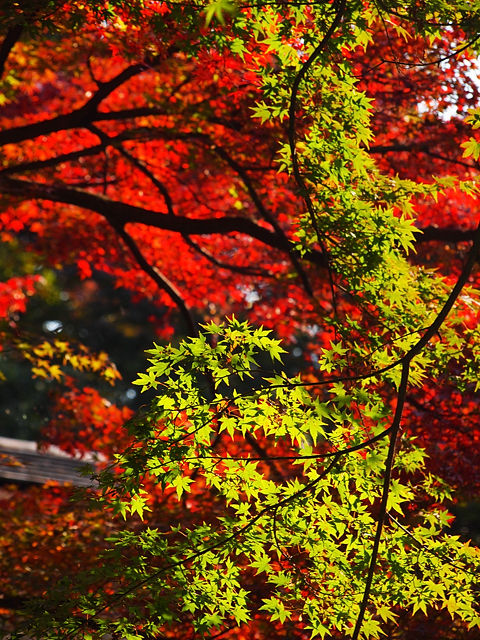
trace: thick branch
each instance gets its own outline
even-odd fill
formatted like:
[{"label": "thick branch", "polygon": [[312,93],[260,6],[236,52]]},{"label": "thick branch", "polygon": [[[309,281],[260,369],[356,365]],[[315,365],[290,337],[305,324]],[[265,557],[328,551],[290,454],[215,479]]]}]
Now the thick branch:
[{"label": "thick branch", "polygon": [[478,170],[478,166],[473,165],[454,158],[450,158],[441,154],[436,153],[430,150],[432,145],[436,144],[441,141],[432,141],[429,143],[425,143],[397,144],[373,146],[368,149],[369,153],[384,154],[394,152],[405,152],[412,151],[424,154],[442,161],[458,165],[468,169]]},{"label": "thick branch", "polygon": [[47,135],[51,133],[73,128],[85,127],[94,119],[97,114],[97,108],[101,102],[122,84],[132,77],[146,70],[149,67],[143,63],[138,63],[127,68],[110,81],[102,84],[98,90],[87,103],[80,108],[69,113],[35,123],[5,130],[0,133],[0,146],[29,140],[42,135]]},{"label": "thick branch", "polygon": [[[253,184],[245,168],[240,165],[225,149],[214,142],[209,136],[204,134],[195,133],[193,134],[184,134],[177,137],[198,139],[205,143],[236,172],[243,182],[248,193],[258,212],[265,222],[271,225],[280,239],[285,241],[290,259],[294,268],[298,274],[308,295],[313,297],[313,291],[309,279],[302,266],[296,253],[286,237],[284,232],[273,215],[268,210],[264,205]],[[171,204],[171,198],[167,199],[165,195],[165,187],[158,186],[156,180],[143,164],[139,165],[137,160],[136,166],[142,170],[148,176],[161,192],[165,199],[169,212],[173,213],[173,208]],[[120,153],[125,154],[120,148]]]},{"label": "thick branch", "polygon": [[[93,193],[86,190],[58,185],[49,185],[23,180],[0,176],[0,191],[6,194],[20,197],[25,200],[30,199],[41,199],[73,205],[93,211],[103,216],[118,225],[124,226],[128,223],[139,223],[157,228],[190,235],[203,235],[237,233],[241,233],[251,237],[270,247],[286,252],[290,251],[290,244],[286,238],[280,237],[275,233],[258,225],[247,218],[239,217],[230,217],[197,219],[184,216],[172,216],[113,200],[103,195]],[[323,264],[322,256],[312,251],[307,257],[311,262]]]},{"label": "thick branch", "polygon": [[[18,174],[56,166],[63,163],[73,161],[83,157],[93,156],[104,152],[107,147],[111,147],[115,149],[119,149],[124,141],[140,139],[142,134],[145,135],[145,131],[151,134],[150,139],[154,138],[154,132],[159,131],[156,129],[132,129],[122,132],[115,136],[110,137],[95,126],[90,123],[84,127],[87,128],[100,138],[101,142],[99,144],[49,158],[45,160],[37,160],[13,165],[3,168],[0,172],[2,175],[13,174]],[[176,139],[173,135],[167,139]]]},{"label": "thick branch", "polygon": [[[109,146],[118,149],[123,156],[127,154],[120,146],[123,141],[138,138],[141,133],[146,133],[145,129],[138,129],[123,132],[115,137],[100,136],[102,141],[100,144],[44,160],[34,161],[7,167],[1,170],[0,175],[8,175],[52,167],[62,163],[102,153]],[[437,227],[433,225],[419,229],[420,233],[416,237],[416,243],[435,241],[447,243],[456,243],[473,241],[475,234],[475,229],[464,230],[453,227]],[[246,172],[255,169],[242,167],[228,156],[227,152],[216,146],[214,151],[228,162],[232,169],[237,172],[245,183],[251,197],[255,195],[254,202],[263,218],[272,225],[279,235],[277,226],[273,224],[271,215],[263,215],[264,211],[258,207],[258,196],[252,186],[245,181],[248,176]],[[199,134],[181,134],[173,135],[169,132],[153,129],[149,132],[152,138],[155,133],[169,139],[197,139],[202,142],[211,144],[212,140],[207,136]],[[419,145],[393,145],[388,147],[374,147],[369,151],[379,153],[396,150],[420,150],[433,156]],[[305,255],[305,259],[320,266],[324,266],[324,261],[319,252]],[[287,238],[281,247],[273,241],[265,244],[286,250]],[[136,159],[138,168],[146,174],[147,168]],[[47,196],[32,193],[31,197],[36,197],[48,199]],[[92,131],[99,132],[98,128],[89,126]],[[6,187],[5,193],[14,193]],[[137,116],[142,110],[133,110],[137,112]],[[69,199],[68,203],[77,204]],[[20,188],[23,193],[24,184]],[[45,185],[38,185],[45,189]],[[211,232],[206,230],[205,235]],[[168,197],[165,201],[168,205]],[[80,207],[85,205],[78,203]],[[264,237],[260,241],[265,242]],[[166,194],[162,192],[164,198]],[[58,193],[58,187],[55,188]]]},{"label": "thick branch", "polygon": [[[140,107],[115,111],[102,112],[97,110],[98,105],[111,93],[123,83],[135,75],[144,71],[150,67],[145,64],[138,64],[130,67],[109,82],[101,84],[99,89],[91,99],[82,107],[67,114],[50,119],[0,132],[0,146],[11,143],[15,143],[34,138],[38,136],[73,128],[85,127],[94,122],[135,119],[141,117],[153,115],[164,115],[166,110],[156,107]],[[207,121],[237,130],[234,124],[214,118],[209,118]]]},{"label": "thick branch", "polygon": [[[164,183],[157,178],[149,169],[144,162],[135,157],[128,152],[120,145],[118,148],[119,153],[125,157],[145,175],[146,175],[163,196],[167,209],[169,215],[176,216],[173,206],[173,201],[167,188]],[[206,257],[209,261],[222,268],[247,275],[254,275],[266,277],[270,275],[266,271],[258,270],[251,268],[225,264],[219,261],[207,251],[198,245],[188,235],[182,232],[182,236],[187,244],[195,251]],[[98,131],[96,127],[91,127],[91,131]]]},{"label": "thick branch", "polygon": [[0,79],[1,79],[5,70],[5,65],[9,55],[12,49],[19,39],[23,31],[23,25],[19,24],[16,24],[9,29],[4,39],[0,48]]},{"label": "thick branch", "polygon": [[473,241],[476,235],[476,229],[463,230],[456,228],[448,227],[444,228],[440,228],[433,226],[429,226],[424,228],[420,229],[422,233],[416,236],[416,243],[432,241],[439,241],[447,243],[453,243]]},{"label": "thick branch", "polygon": [[15,610],[20,610],[24,608],[27,603],[29,599],[25,597],[5,594],[0,594],[0,606],[2,609]]}]

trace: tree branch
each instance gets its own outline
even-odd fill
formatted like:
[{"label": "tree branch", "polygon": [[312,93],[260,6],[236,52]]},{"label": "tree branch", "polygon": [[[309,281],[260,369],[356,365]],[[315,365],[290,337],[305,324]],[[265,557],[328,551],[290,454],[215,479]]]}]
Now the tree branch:
[{"label": "tree branch", "polygon": [[386,464],[381,503],[378,518],[378,523],[362,602],[353,635],[351,640],[358,640],[368,603],[377,560],[383,527],[386,515],[391,476],[395,454],[397,437],[400,429],[403,412],[406,400],[408,382],[411,363],[415,356],[419,354],[439,329],[450,312],[467,281],[477,260],[480,249],[480,223],[476,230],[474,241],[462,271],[446,302],[432,324],[424,334],[399,362],[403,366],[397,399],[397,405],[393,421],[388,430],[390,434],[390,441]]},{"label": "tree branch", "polygon": [[[225,160],[230,167],[236,172],[243,182],[252,201],[263,219],[272,226],[278,236],[286,238],[283,230],[277,221],[265,207],[246,171],[230,155],[227,151],[215,143],[211,149],[220,157]],[[290,248],[289,253],[289,257],[293,267],[296,270],[305,290],[310,297],[314,297],[313,290],[310,281],[294,251]],[[211,145],[211,139],[207,137]]]},{"label": "tree branch", "polygon": [[30,598],[5,594],[0,594],[0,607],[3,609],[7,609],[17,611],[25,608],[25,606],[30,599]]},{"label": "tree branch", "polygon": [[300,86],[307,73],[315,61],[327,47],[335,32],[339,26],[346,8],[346,0],[340,0],[337,8],[334,19],[321,41],[304,64],[296,76],[292,85],[289,109],[288,140],[291,154],[293,174],[298,187],[307,207],[313,228],[315,232],[323,254],[329,277],[332,301],[333,312],[335,317],[337,316],[337,310],[334,286],[334,282],[332,270],[330,266],[329,256],[318,227],[316,215],[310,194],[302,175],[298,161],[295,138],[296,132],[296,111],[298,94]]},{"label": "tree branch", "polygon": [[473,241],[475,239],[477,231],[473,229],[464,230],[451,227],[440,228],[435,226],[430,225],[429,227],[419,228],[420,234],[416,236],[416,243],[419,243],[431,241],[438,241],[450,244]]},{"label": "tree branch", "polygon": [[130,250],[136,261],[143,271],[152,278],[159,288],[166,292],[175,303],[182,315],[186,323],[189,333],[193,337],[198,337],[198,325],[193,316],[192,312],[186,304],[181,294],[175,285],[158,269],[149,264],[141,252],[138,246],[131,236],[126,232],[123,226],[109,220],[112,226]]},{"label": "tree branch", "polygon": [[156,177],[148,168],[145,163],[131,154],[121,145],[117,147],[118,152],[145,175],[146,175],[162,195],[167,208],[168,214],[171,216],[176,216],[173,208],[173,201],[165,184]]},{"label": "tree branch", "polygon": [[76,631],[85,626],[100,615],[106,610],[122,602],[129,594],[133,593],[161,575],[177,567],[183,566],[203,556],[213,550],[227,545],[237,539],[254,525],[264,515],[283,506],[292,502],[312,489],[334,469],[341,456],[337,454],[330,463],[317,478],[306,484],[301,489],[271,505],[270,504],[263,508],[245,524],[240,527],[237,531],[211,544],[207,544],[204,548],[197,551],[193,551],[189,556],[179,560],[175,560],[156,570],[144,579],[140,580],[135,584],[115,594],[107,604],[99,606],[91,615],[88,620],[84,619],[78,620],[76,629],[64,634],[63,638],[66,639],[72,636]]},{"label": "tree branch", "polygon": [[[236,216],[217,218],[207,218],[203,219],[166,215],[159,212],[127,204],[87,190],[59,185],[49,185],[0,175],[0,192],[24,199],[42,199],[76,206],[96,212],[117,225],[124,226],[128,223],[138,223],[166,230],[189,235],[204,235],[238,233],[244,234],[266,245],[287,253],[291,249],[288,239],[279,237],[276,233],[258,225],[250,219]],[[320,266],[325,266],[323,258],[319,252],[312,251],[305,255],[307,260]]]},{"label": "tree branch", "polygon": [[0,133],[0,146],[29,140],[42,135],[47,135],[51,133],[73,128],[79,128],[87,126],[97,115],[97,108],[101,102],[123,83],[149,68],[146,63],[139,63],[128,67],[114,78],[108,82],[102,84],[98,90],[82,107],[69,113],[35,123],[5,130]]},{"label": "tree branch", "polygon": [[206,258],[210,262],[216,266],[230,271],[236,273],[249,276],[253,276],[265,278],[274,278],[273,274],[263,269],[256,269],[252,267],[235,265],[222,262],[203,247],[199,246],[190,236],[182,234],[185,241],[193,250]]},{"label": "tree branch", "polygon": [[[150,180],[163,196],[169,215],[176,216],[173,206],[173,201],[169,192],[165,184],[156,177],[150,170],[145,163],[134,156],[124,149],[122,145],[117,148],[120,154],[126,158]],[[196,243],[186,234],[182,232],[182,236],[186,243],[196,252],[202,255],[215,265],[232,271],[246,275],[254,275],[266,277],[271,276],[266,271],[258,270],[248,267],[244,267],[226,264],[219,261],[211,254]],[[91,127],[92,132],[98,132],[97,127]]]},{"label": "tree branch", "polygon": [[285,476],[278,467],[276,463],[274,458],[270,457],[268,453],[261,445],[253,435],[248,431],[246,431],[245,436],[245,440],[250,446],[257,454],[269,467],[275,480],[281,482],[285,482]]},{"label": "tree branch", "polygon": [[[107,145],[102,143],[76,151],[64,154],[43,160],[39,160],[6,167],[0,170],[0,175],[6,175],[17,174],[32,171],[39,170],[57,165],[62,163],[76,160],[82,157],[97,155],[103,152]],[[108,145],[112,144],[110,141]]]},{"label": "tree branch", "polygon": [[385,465],[385,472],[383,484],[382,495],[378,518],[376,533],[371,553],[370,564],[359,614],[357,618],[356,625],[352,636],[352,640],[358,640],[361,629],[368,604],[375,570],[378,556],[382,533],[387,511],[387,507],[390,488],[390,484],[394,461],[398,434],[400,430],[401,423],[405,402],[410,369],[410,359],[402,365],[402,373],[395,413],[391,428],[389,448]]},{"label": "tree branch", "polygon": [[15,44],[17,43],[21,36],[24,28],[22,24],[16,24],[9,29],[5,37],[2,42],[0,49],[0,79],[2,78],[5,70],[5,65],[9,55]]},{"label": "tree branch", "polygon": [[458,165],[468,169],[472,169],[478,171],[478,166],[467,163],[457,159],[453,159],[443,155],[434,152],[430,150],[431,144],[437,144],[436,140],[429,143],[412,143],[407,145],[397,144],[373,146],[368,149],[369,153],[384,154],[394,152],[405,152],[412,151],[419,152],[442,161]]}]

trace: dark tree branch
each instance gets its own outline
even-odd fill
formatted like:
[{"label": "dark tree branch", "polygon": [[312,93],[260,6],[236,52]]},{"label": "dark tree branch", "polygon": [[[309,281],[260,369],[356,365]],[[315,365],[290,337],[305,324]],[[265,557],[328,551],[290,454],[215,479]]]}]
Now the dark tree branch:
[{"label": "dark tree branch", "polygon": [[[230,217],[198,219],[181,216],[171,216],[111,199],[105,196],[82,189],[60,185],[49,185],[5,176],[3,171],[0,175],[0,192],[24,199],[42,199],[76,206],[93,211],[122,225],[134,222],[186,235],[210,235],[234,233],[240,233],[251,237],[268,246],[286,253],[290,252],[291,246],[288,240],[246,218],[235,216]],[[430,226],[425,228],[417,235],[416,242],[438,241],[449,243],[468,242],[475,238],[475,230],[463,230],[452,228],[439,228]],[[318,251],[312,250],[305,254],[304,259],[311,263],[322,267],[326,266],[324,256]],[[89,149],[95,153],[103,149],[103,144]],[[78,157],[87,153],[86,149],[81,155],[76,152],[71,156]]]},{"label": "dark tree branch", "polygon": [[[264,205],[254,186],[247,172],[230,155],[227,151],[217,144],[213,144],[212,150],[223,159],[227,162],[227,163],[237,174],[243,182],[252,201],[263,219],[271,225],[279,237],[286,238],[283,230],[276,220]],[[301,264],[298,258],[292,250],[289,250],[289,256],[294,269],[296,270],[305,290],[310,297],[314,297],[313,290],[310,281]]]},{"label": "dark tree branch", "polygon": [[[127,151],[121,146],[117,147],[120,154],[126,158],[138,169],[145,175],[146,175],[163,196],[169,215],[176,216],[173,206],[173,201],[169,192],[165,184],[156,177],[150,170],[145,163],[134,156]],[[225,264],[219,261],[211,254],[196,243],[187,235],[182,232],[182,236],[185,241],[195,252],[199,253],[205,257],[211,262],[217,266],[239,273],[246,275],[254,275],[266,277],[270,275],[266,271],[258,270],[251,268]],[[96,127],[90,127],[93,132],[99,131]]]},{"label": "dark tree branch", "polygon": [[[105,188],[107,186],[118,183],[118,180],[115,178],[111,179],[99,179],[95,180],[90,178],[87,183],[89,187],[93,186],[97,187],[100,186]],[[77,181],[72,181],[64,182],[64,186],[70,186],[74,187],[81,186],[81,187],[85,186],[85,180],[81,180]]]},{"label": "dark tree branch", "polygon": [[423,152],[431,146],[427,143],[413,143],[409,144],[396,144],[371,146],[367,148],[370,153],[386,154],[384,153],[395,152],[418,151]]},{"label": "dark tree branch", "polygon": [[458,165],[468,169],[473,169],[474,171],[478,171],[479,167],[462,161],[457,159],[449,158],[426,149],[422,152],[429,156],[436,159]]},{"label": "dark tree branch", "polygon": [[4,130],[0,134],[0,146],[29,140],[39,136],[68,129],[85,127],[93,121],[98,113],[97,109],[101,102],[108,97],[111,93],[125,82],[134,76],[148,69],[148,65],[144,63],[139,63],[128,67],[114,78],[108,82],[102,84],[98,90],[82,107],[67,114],[54,117],[50,119],[31,124]]},{"label": "dark tree branch", "polygon": [[247,431],[245,434],[245,440],[250,446],[257,454],[269,467],[276,481],[285,482],[285,477],[277,465],[274,458],[270,457],[268,453],[251,433]]},{"label": "dark tree branch", "polygon": [[76,160],[85,156],[91,156],[101,154],[105,149],[106,145],[102,143],[94,146],[54,157],[45,160],[41,160],[10,166],[5,168],[0,171],[0,175],[6,175],[17,174],[26,172],[39,170],[57,165],[62,163]]},{"label": "dark tree branch", "polygon": [[274,277],[272,273],[262,269],[256,269],[252,267],[245,267],[225,263],[219,260],[204,248],[199,245],[189,236],[183,235],[185,242],[196,252],[203,256],[214,265],[232,272],[250,276],[255,276],[265,278],[270,278]]},{"label": "dark tree branch", "polygon": [[[176,134],[169,130],[165,130],[155,127],[150,127],[133,128],[122,132],[115,136],[110,136],[106,134],[92,123],[89,123],[84,126],[101,140],[100,144],[96,145],[43,160],[33,161],[9,166],[0,170],[2,175],[23,173],[29,171],[39,170],[78,159],[84,156],[89,156],[96,155],[103,152],[108,145],[119,150],[122,142],[133,140],[150,140],[159,139],[175,141],[179,139],[186,140],[197,139],[203,142],[210,141],[209,137],[199,134]],[[252,171],[258,170],[269,171],[274,169],[270,167],[252,167],[247,170]],[[145,173],[149,171],[146,165],[137,159],[137,162],[142,164],[137,167]],[[93,118],[92,122],[99,119]],[[149,177],[154,174],[150,173]]]},{"label": "dark tree branch", "polygon": [[446,156],[430,151],[430,146],[436,142],[430,143],[414,143],[406,145],[399,144],[372,146],[367,150],[371,153],[384,154],[394,152],[405,152],[412,151],[419,152],[442,161],[456,164],[465,168],[478,171],[479,167],[453,158],[449,158]]},{"label": "dark tree branch", "polygon": [[378,516],[376,533],[371,553],[370,564],[359,614],[357,618],[356,625],[352,636],[352,640],[358,640],[368,603],[379,551],[382,533],[387,511],[387,506],[398,434],[400,430],[401,423],[405,402],[410,369],[410,359],[402,365],[402,373],[400,385],[398,393],[397,404],[391,428],[389,448],[386,460],[381,502]]},{"label": "dark tree branch", "polygon": [[[137,167],[151,179],[155,180],[154,184],[160,189],[160,181],[155,178],[147,166],[124,149],[120,147],[122,142],[133,139],[138,139],[139,136],[148,134],[149,138],[158,137],[173,139],[198,139],[205,143],[211,143],[211,139],[207,136],[199,134],[179,134],[175,135],[155,129],[137,129],[123,132],[117,136],[109,137],[96,127],[89,125],[89,129],[101,138],[101,143],[90,147],[44,160],[34,161],[4,168],[0,172],[0,176],[15,174],[39,170],[81,158],[101,154],[109,145],[131,160],[135,160]],[[475,234],[475,229],[462,230],[454,227],[443,227],[429,226],[419,229],[419,233],[416,237],[416,243],[435,241],[454,244],[455,243],[473,241]],[[437,155],[427,151],[421,146],[413,145],[396,145],[373,147],[369,150],[373,153],[384,153],[392,151],[403,151],[418,150],[436,157]],[[325,262],[319,252],[314,251],[304,256],[308,261],[321,266],[325,266]],[[233,160],[230,166],[243,178],[245,174],[248,180],[247,172],[255,169],[242,167]],[[278,248],[285,252],[288,241],[284,235],[284,242],[266,242],[270,246]],[[232,267],[218,261],[202,249],[206,258],[220,266],[226,268]],[[163,185],[165,192],[161,191],[165,198],[166,206],[171,212],[171,198]],[[32,193],[31,197],[48,198],[44,195],[46,186],[42,184],[42,195]],[[473,169],[476,167],[454,160],[450,161]],[[218,146],[214,151],[219,154],[224,153],[226,158],[228,154]],[[203,232],[197,231],[193,233],[202,234],[216,233],[215,231],[209,230]],[[25,184],[21,183],[19,191],[15,195],[21,194]],[[70,194],[68,203],[77,204],[70,201],[76,196]],[[273,225],[269,215],[267,221]],[[58,194],[59,185],[54,188]],[[77,206],[85,206],[79,202]],[[201,249],[196,245],[195,250]],[[250,275],[257,275],[256,271]],[[439,159],[448,159],[439,156]],[[265,237],[260,240],[265,242]],[[6,192],[10,192],[7,187]],[[257,206],[256,201],[252,199]]]},{"label": "dark tree branch", "polygon": [[[276,220],[266,208],[256,190],[245,168],[235,161],[227,151],[213,141],[208,135],[202,134],[177,134],[172,136],[171,132],[161,132],[161,136],[177,139],[181,138],[186,139],[197,139],[206,144],[236,172],[243,182],[259,214],[265,221],[271,225],[283,243],[286,248],[288,245],[288,254],[294,268],[298,274],[308,295],[313,297],[313,291],[308,277],[284,232]],[[170,214],[174,215],[171,197],[165,187],[142,162],[129,156],[131,160],[157,187],[164,197]],[[100,131],[95,127],[90,127],[92,131]],[[124,155],[128,152],[118,150]],[[158,134],[158,130],[153,130],[154,133]]]},{"label": "dark tree branch", "polygon": [[[197,219],[184,216],[171,216],[111,199],[103,195],[78,188],[66,187],[62,185],[49,185],[26,180],[0,176],[0,192],[14,196],[20,197],[24,200],[31,199],[41,199],[77,206],[98,213],[113,223],[123,226],[130,222],[143,224],[157,228],[190,235],[203,235],[239,233],[249,236],[270,247],[287,253],[290,249],[290,244],[288,240],[244,217],[233,216],[229,217]],[[323,257],[319,252],[311,251],[304,258],[320,266],[325,266]]]},{"label": "dark tree branch", "polygon": [[465,242],[474,241],[476,234],[476,229],[463,230],[461,229],[448,227],[444,228],[439,228],[435,226],[429,226],[424,228],[419,229],[420,233],[416,236],[416,243],[419,243],[431,241],[438,241],[446,243],[451,243],[455,244],[461,242]]},{"label": "dark tree branch", "polygon": [[[163,196],[167,209],[169,215],[174,216],[173,201],[165,184],[154,175],[147,166],[146,163],[137,158],[126,150],[120,143],[117,147],[118,152],[146,176]],[[91,125],[89,129],[98,136],[105,145],[106,147],[110,142],[110,137],[99,129],[95,125]]]},{"label": "dark tree branch", "polygon": [[[17,127],[0,132],[0,146],[7,144],[20,142],[44,135],[69,129],[87,127],[91,123],[95,122],[132,119],[152,115],[165,115],[165,110],[157,107],[140,107],[116,111],[100,112],[96,109],[100,103],[118,87],[132,77],[150,68],[151,65],[140,63],[127,68],[111,81],[102,84],[93,97],[82,107],[67,114],[59,116],[28,125]],[[237,127],[225,120],[211,118],[207,121],[238,131]]]},{"label": "dark tree branch", "polygon": [[117,148],[120,154],[125,158],[145,175],[146,175],[162,195],[166,205],[169,216],[176,216],[173,207],[173,201],[165,184],[154,175],[148,168],[145,163],[134,156],[124,149],[122,145]]},{"label": "dark tree branch", "polygon": [[98,112],[92,117],[91,122],[97,122],[115,120],[122,120],[133,119],[153,115],[165,115],[165,110],[157,107],[136,107],[138,108],[125,109],[116,111]]},{"label": "dark tree branch", "polygon": [[[100,154],[108,147],[118,149],[122,142],[139,139],[148,132],[150,135],[148,139],[152,139],[160,137],[158,134],[159,130],[143,128],[124,131],[117,135],[110,137],[93,124],[89,124],[85,127],[99,137],[101,141],[100,144],[78,150],[43,160],[34,161],[6,167],[0,170],[0,175],[7,175],[16,174],[39,170],[57,165],[62,163],[76,160],[81,158]],[[157,132],[157,136],[153,136],[153,132]],[[162,133],[161,137],[167,137]]]},{"label": "dark tree branch", "polygon": [[464,45],[456,50],[452,53],[437,59],[430,61],[416,63],[410,62],[404,62],[395,59],[391,60],[387,59],[384,59],[383,62],[393,64],[397,66],[402,66],[408,68],[420,67],[435,66],[439,65],[444,62],[456,56],[465,51],[478,41],[480,38],[480,34],[478,34]]},{"label": "dark tree branch", "polygon": [[151,140],[161,138],[172,139],[177,139],[185,136],[174,136],[155,128],[150,128],[131,129],[111,137],[106,134],[97,127],[90,123],[84,126],[100,138],[101,143],[96,145],[43,160],[33,161],[9,166],[0,170],[0,174],[5,175],[16,174],[39,170],[81,158],[100,154],[109,146],[113,148],[118,149],[122,142],[130,140],[138,140],[144,138]]},{"label": "dark tree branch", "polygon": [[88,55],[86,60],[86,64],[91,80],[96,84],[97,88],[100,88],[104,83],[98,80],[95,76],[92,65],[91,61],[91,57],[92,56]]},{"label": "dark tree branch", "polygon": [[0,594],[0,607],[3,609],[7,609],[16,611],[24,608],[30,599],[25,597],[20,596],[16,596],[5,594]]},{"label": "dark tree branch", "polygon": [[[158,107],[137,107],[133,108],[115,111],[101,112],[97,112],[90,121],[95,122],[117,120],[135,119],[136,118],[154,115],[165,115],[165,109]],[[234,131],[237,132],[244,128],[244,124],[240,121],[234,121],[223,118],[219,118],[214,116],[210,116],[205,120],[212,124],[217,124]],[[175,94],[173,91],[171,95]],[[272,166],[270,170],[274,169]]]},{"label": "dark tree branch", "polygon": [[9,29],[0,47],[0,79],[2,78],[5,70],[5,65],[9,55],[15,44],[17,43],[21,36],[24,28],[22,24],[16,24]]},{"label": "dark tree branch", "polygon": [[138,246],[131,236],[126,232],[123,226],[109,220],[112,226],[130,250],[136,261],[143,271],[152,278],[159,288],[166,292],[175,303],[182,315],[186,323],[189,334],[193,337],[198,337],[198,325],[193,316],[192,312],[186,304],[181,294],[175,285],[158,269],[154,267],[145,259]]},{"label": "dark tree branch", "polygon": [[480,223],[476,230],[473,243],[462,271],[446,302],[432,324],[425,333],[409,351],[398,362],[402,367],[402,371],[398,394],[396,411],[391,425],[388,430],[390,434],[390,443],[386,463],[381,503],[378,518],[378,523],[362,602],[353,635],[351,640],[358,640],[368,603],[374,574],[376,566],[383,527],[387,512],[388,495],[396,448],[396,444],[406,399],[408,382],[411,362],[424,348],[440,328],[453,307],[462,290],[469,278],[479,254],[480,248]]}]

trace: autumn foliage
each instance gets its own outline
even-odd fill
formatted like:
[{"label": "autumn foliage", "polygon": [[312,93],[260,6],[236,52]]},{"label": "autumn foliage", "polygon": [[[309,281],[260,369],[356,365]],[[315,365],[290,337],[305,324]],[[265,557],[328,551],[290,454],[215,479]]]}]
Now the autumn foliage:
[{"label": "autumn foliage", "polygon": [[[173,418],[143,406],[137,412],[108,390],[119,382],[122,359],[63,332],[54,333],[27,321],[29,305],[56,297],[53,274],[70,274],[73,307],[80,316],[90,303],[88,285],[107,277],[110,288],[125,292],[132,307],[149,306],[141,321],[150,324],[160,345],[198,336],[232,317],[272,331],[273,340],[282,340],[284,378],[306,387],[310,396],[287,397],[293,415],[312,402],[324,407],[341,398],[337,411],[325,410],[325,431],[308,442],[281,440],[285,434],[223,425],[222,418],[240,421],[241,407],[209,406],[215,432],[205,437],[218,459],[253,457],[267,480],[286,488],[302,480],[301,466],[289,459],[308,445],[319,455],[333,455],[329,436],[342,423],[342,443],[349,448],[372,438],[397,415],[405,370],[407,378],[398,435],[399,482],[412,472],[420,493],[404,502],[405,526],[416,526],[423,515],[436,513],[446,531],[456,504],[475,500],[480,489],[478,256],[470,256],[478,235],[478,76],[476,41],[480,9],[431,3],[269,3],[130,2],[84,3],[39,0],[26,6],[7,2],[2,23],[0,118],[0,230],[2,243],[23,258],[0,266],[0,325],[4,362],[26,362],[31,377],[48,385],[42,400],[48,409],[40,437],[41,447],[56,445],[73,456],[97,455],[97,473],[128,451],[111,474],[98,478],[106,501],[93,508],[86,496],[71,503],[72,487],[55,486],[2,488],[0,610],[8,633],[29,619],[20,610],[82,570],[97,570],[104,548],[125,570],[125,577],[104,570],[80,583],[72,598],[74,615],[97,599],[114,618],[149,609],[142,597],[117,604],[116,594],[129,587],[145,526],[166,535],[176,550],[184,548],[179,525],[192,532],[200,521],[207,529],[229,514],[220,488],[199,469],[183,467],[180,484],[158,484],[151,469],[142,476],[145,505],[133,509],[126,534],[122,518],[135,491],[121,475],[138,473],[133,459],[146,465],[145,420],[153,421],[160,445],[170,420],[172,432],[194,422],[187,405]],[[275,591],[246,560],[239,560],[252,604],[252,619],[243,616],[242,587],[236,592],[239,614],[197,623],[194,605],[179,612],[177,574],[162,594],[173,615],[157,627],[135,627],[139,637],[271,639],[321,636],[343,638],[342,627],[309,627],[297,610],[289,616],[266,606]],[[445,595],[446,604],[405,610],[396,602],[391,613],[381,604],[366,622],[365,637],[377,637],[380,624],[389,638],[478,638],[479,619],[462,617]],[[275,571],[296,575],[304,601],[336,587],[310,579],[312,559],[299,543],[296,552],[284,541],[286,551],[271,563]],[[317,386],[326,374],[357,381],[391,369],[398,372],[375,377],[365,394],[347,386]],[[258,369],[280,377],[274,342],[265,346],[257,336]],[[201,380],[190,383],[212,391],[217,373],[198,346]],[[233,375],[248,337],[229,344],[228,359],[217,365]],[[462,276],[466,277],[439,327],[434,324]],[[383,519],[380,492],[370,504],[372,523]],[[213,349],[225,334],[213,328],[205,339]],[[411,337],[425,335],[435,328],[417,354]],[[250,391],[242,375],[231,384],[242,395]],[[157,389],[154,377],[139,372],[142,385]],[[416,448],[425,452],[422,469],[412,462]],[[60,592],[50,609],[68,610]],[[189,432],[184,443],[205,453]],[[278,408],[280,392],[261,405]],[[160,573],[163,560],[156,555],[151,567]],[[106,632],[93,622],[87,633]],[[353,423],[343,426],[345,406]],[[114,535],[127,541],[117,549]],[[467,588],[478,594],[478,580]],[[217,472],[227,477],[227,462]],[[367,464],[370,452],[358,455]]]}]

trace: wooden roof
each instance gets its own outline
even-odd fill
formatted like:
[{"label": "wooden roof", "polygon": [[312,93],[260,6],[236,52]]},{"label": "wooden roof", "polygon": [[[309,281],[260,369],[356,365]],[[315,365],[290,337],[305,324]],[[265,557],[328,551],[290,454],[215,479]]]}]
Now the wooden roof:
[{"label": "wooden roof", "polygon": [[51,447],[46,451],[38,451],[36,442],[18,440],[10,438],[0,437],[0,482],[4,483],[9,482],[18,483],[43,484],[48,481],[56,481],[60,483],[70,483],[75,486],[84,487],[91,486],[96,483],[87,476],[81,476],[78,472],[88,461],[74,458],[55,447]]}]

